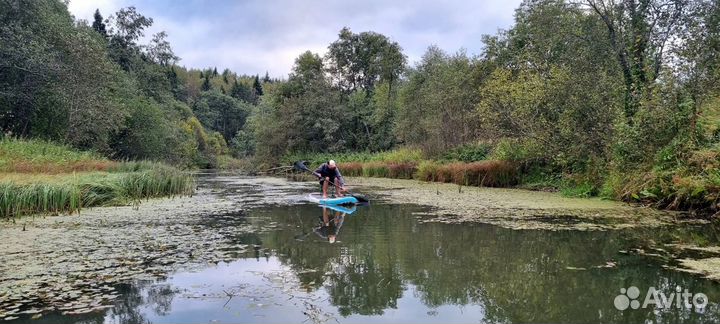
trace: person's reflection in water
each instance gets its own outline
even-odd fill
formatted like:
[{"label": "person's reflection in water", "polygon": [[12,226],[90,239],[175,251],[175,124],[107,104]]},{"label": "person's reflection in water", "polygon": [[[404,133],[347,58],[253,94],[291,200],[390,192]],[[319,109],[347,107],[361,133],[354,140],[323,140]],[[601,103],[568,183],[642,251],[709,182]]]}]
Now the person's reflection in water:
[{"label": "person's reflection in water", "polygon": [[343,224],[346,213],[331,210],[328,208],[323,206],[322,210],[322,215],[320,221],[320,225],[314,229],[314,232],[323,239],[327,239],[329,243],[334,243],[336,240],[339,231]]}]

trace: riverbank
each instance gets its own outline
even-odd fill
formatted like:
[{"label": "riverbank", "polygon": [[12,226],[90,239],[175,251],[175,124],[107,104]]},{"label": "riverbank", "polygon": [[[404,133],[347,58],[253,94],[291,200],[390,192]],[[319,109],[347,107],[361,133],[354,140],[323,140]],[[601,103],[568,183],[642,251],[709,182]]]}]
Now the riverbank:
[{"label": "riverbank", "polygon": [[193,187],[193,177],[188,173],[161,163],[141,161],[140,162],[114,161],[105,158],[98,154],[76,150],[66,146],[37,140],[1,139],[0,144],[0,218],[14,217],[33,214],[54,214],[79,212],[82,208],[98,206],[111,206],[133,204],[148,198],[191,194]]},{"label": "riverbank", "polygon": [[678,164],[648,165],[622,169],[599,165],[589,165],[577,170],[567,170],[544,159],[530,157],[522,153],[522,146],[502,145],[481,145],[457,148],[430,159],[420,150],[404,148],[374,153],[320,153],[286,155],[282,161],[287,164],[300,160],[306,160],[312,167],[331,159],[337,160],[344,175],[351,176],[401,179],[410,179],[470,186],[513,188],[557,192],[567,197],[582,198],[601,198],[644,205],[662,210],[686,211],[696,218],[713,218],[720,214],[718,200],[720,196],[720,169],[717,162],[720,155],[711,150],[692,151],[688,163],[677,160]]}]

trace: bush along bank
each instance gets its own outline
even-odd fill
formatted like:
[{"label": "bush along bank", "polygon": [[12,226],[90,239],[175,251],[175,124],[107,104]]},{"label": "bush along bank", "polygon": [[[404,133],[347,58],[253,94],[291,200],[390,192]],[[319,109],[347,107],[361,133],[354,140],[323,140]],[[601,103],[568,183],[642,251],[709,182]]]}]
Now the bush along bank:
[{"label": "bush along bank", "polygon": [[[498,145],[488,155],[474,154],[467,160],[483,157],[488,159],[477,161],[458,161],[455,155],[446,154],[432,160],[421,154],[406,154],[414,150],[403,149],[377,153],[317,153],[288,155],[283,158],[282,163],[293,164],[287,161],[307,161],[312,168],[330,159],[337,160],[343,175],[353,177],[375,177],[418,180],[432,182],[452,183],[466,186],[509,187],[528,190],[557,192],[562,196],[576,198],[589,198],[596,197],[633,203],[659,209],[686,211],[690,217],[716,218],[720,216],[720,148],[711,150],[705,149],[690,151],[686,162],[664,166],[658,163],[653,166],[630,167],[611,169],[602,163],[590,160],[584,167],[573,170],[557,165],[546,159],[539,159],[523,152],[525,148],[516,145],[513,152]],[[400,157],[404,159],[391,160]],[[406,152],[401,154],[396,151]]]},{"label": "bush along bank", "polygon": [[451,183],[469,186],[508,187],[518,184],[519,167],[516,163],[505,161],[485,160],[487,161],[442,163],[433,161],[411,162],[356,162],[338,163],[343,175],[350,176],[379,177],[403,179],[415,179],[425,181]]}]

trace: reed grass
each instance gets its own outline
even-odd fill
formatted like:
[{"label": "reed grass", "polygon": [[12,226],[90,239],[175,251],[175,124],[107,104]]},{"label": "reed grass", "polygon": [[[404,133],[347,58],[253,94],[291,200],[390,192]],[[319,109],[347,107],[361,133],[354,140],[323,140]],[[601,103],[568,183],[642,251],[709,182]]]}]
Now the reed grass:
[{"label": "reed grass", "polygon": [[33,173],[40,173],[53,174],[73,172],[96,171],[105,171],[117,166],[118,162],[111,161],[94,152],[89,152],[76,150],[65,145],[39,140],[31,140],[7,138],[2,138],[0,141],[0,172]]},{"label": "reed grass", "polygon": [[490,161],[484,161],[469,163],[454,163],[443,165],[438,168],[438,178],[445,182],[450,182],[461,185],[476,186],[501,187],[506,187],[511,186],[517,183],[517,168],[513,163],[506,161],[498,161],[492,160]]},{"label": "reed grass", "polygon": [[346,176],[362,176],[363,174],[363,164],[359,162],[348,162],[346,163],[342,163],[338,164],[338,166],[341,170],[343,175]]},{"label": "reed grass", "polygon": [[364,152],[356,153],[320,153],[288,155],[283,158],[284,162],[290,164],[296,161],[303,160],[314,166],[318,165],[332,159],[338,162],[342,173],[346,176],[381,177],[452,183],[471,186],[507,187],[515,185],[519,182],[520,171],[515,162],[500,160],[487,160],[475,161],[485,158],[489,150],[488,144],[481,143],[459,148],[441,160],[428,160],[424,155],[421,150],[409,148],[401,148],[385,152],[371,153]]},{"label": "reed grass", "polygon": [[193,186],[193,177],[187,173],[161,163],[148,161],[124,162],[111,161],[95,153],[78,151],[67,146],[38,140],[29,140],[0,138],[0,217],[12,217],[38,213],[60,214],[77,212],[84,207],[125,204],[147,198],[191,194]]},{"label": "reed grass", "polygon": [[408,162],[395,162],[391,163],[386,164],[389,171],[388,177],[392,178],[405,179],[412,179],[417,169],[416,164]]},{"label": "reed grass", "polygon": [[345,176],[381,177],[404,179],[416,179],[424,181],[454,183],[461,185],[475,186],[506,187],[514,185],[518,183],[519,170],[515,163],[504,161],[496,161],[492,160],[468,163],[458,162],[445,164],[434,161],[423,161],[418,164],[411,162],[402,163],[394,162],[351,162],[338,165]]},{"label": "reed grass", "polygon": [[380,162],[368,162],[363,164],[363,177],[389,177],[389,169],[387,164]]},{"label": "reed grass", "polygon": [[68,175],[64,181],[36,182],[23,184],[10,181],[0,182],[0,217],[12,217],[40,213],[58,214],[63,213],[74,213],[85,207],[126,204],[130,202],[136,202],[147,198],[191,194],[193,186],[193,179],[190,174],[157,168],[143,171],[119,173],[107,173],[103,172],[75,175]]}]

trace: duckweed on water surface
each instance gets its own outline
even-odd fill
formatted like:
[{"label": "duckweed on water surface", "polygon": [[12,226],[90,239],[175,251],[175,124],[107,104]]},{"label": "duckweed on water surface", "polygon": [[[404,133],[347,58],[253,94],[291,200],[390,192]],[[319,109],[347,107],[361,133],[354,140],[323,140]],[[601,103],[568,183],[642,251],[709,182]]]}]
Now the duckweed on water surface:
[{"label": "duckweed on water surface", "polygon": [[[203,268],[219,262],[232,260],[247,253],[262,253],[258,247],[237,242],[233,238],[244,233],[257,232],[244,217],[244,210],[256,206],[297,202],[297,197],[293,196],[304,184],[289,184],[283,180],[271,178],[249,179],[221,178],[217,179],[218,187],[202,188],[195,196],[170,199],[152,200],[137,206],[90,208],[78,215],[54,217],[28,217],[15,222],[4,220],[0,225],[0,236],[4,243],[0,258],[0,318],[11,320],[18,316],[40,316],[48,312],[59,312],[70,315],[99,311],[111,306],[117,295],[114,285],[132,280],[161,278],[178,269]],[[231,182],[236,187],[245,187],[243,194],[225,191],[223,186]],[[275,224],[265,224],[261,230],[272,230]]]},{"label": "duckweed on water surface", "polygon": [[672,223],[683,214],[638,207],[616,202],[596,199],[567,198],[555,193],[510,189],[459,186],[451,184],[420,182],[422,181],[376,178],[352,178],[349,182],[357,185],[377,188],[381,190],[381,197],[391,202],[404,203],[413,203],[434,208],[428,215],[433,216],[423,221],[451,223],[470,222],[481,222],[516,229],[579,230],[602,230],[627,228],[639,226],[656,226]]}]

